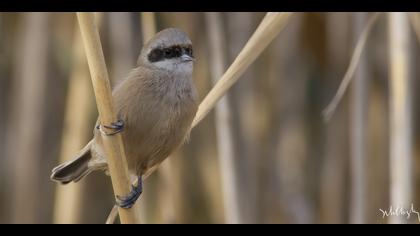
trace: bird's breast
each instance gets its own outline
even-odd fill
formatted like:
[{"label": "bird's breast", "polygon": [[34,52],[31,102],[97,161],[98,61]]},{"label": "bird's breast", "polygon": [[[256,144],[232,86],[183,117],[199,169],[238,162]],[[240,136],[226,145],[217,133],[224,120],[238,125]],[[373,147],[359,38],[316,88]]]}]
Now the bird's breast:
[{"label": "bird's breast", "polygon": [[[162,161],[178,146],[183,143],[187,134],[189,133],[191,123],[195,115],[197,108],[197,94],[191,78],[175,77],[166,76],[168,77],[161,77],[155,80],[153,85],[149,86],[147,91],[143,90],[143,94],[139,97],[138,108],[133,108],[133,113],[141,114],[129,122],[129,127],[126,134],[129,141],[127,149],[130,154],[136,163],[136,168],[148,168]],[[147,106],[144,102],[144,99],[148,99]]]}]

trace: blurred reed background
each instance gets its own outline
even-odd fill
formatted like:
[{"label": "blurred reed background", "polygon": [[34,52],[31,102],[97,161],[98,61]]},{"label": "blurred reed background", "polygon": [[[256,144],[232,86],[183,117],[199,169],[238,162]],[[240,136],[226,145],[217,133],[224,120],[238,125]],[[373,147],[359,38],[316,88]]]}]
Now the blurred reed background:
[{"label": "blurred reed background", "polygon": [[[143,223],[419,223],[415,216],[407,221],[403,217],[383,218],[380,210],[399,205],[420,210],[418,189],[420,151],[418,119],[420,110],[417,106],[420,68],[415,65],[420,58],[419,39],[414,32],[420,32],[418,16],[405,13],[383,13],[378,17],[369,34],[349,88],[329,122],[324,122],[322,112],[333,98],[349,65],[356,46],[372,13],[296,13],[288,21],[285,28],[232,88],[215,109],[192,132],[190,142],[171,155],[170,160],[146,180],[141,201]],[[114,202],[110,179],[102,173],[94,173],[77,184],[59,186],[49,180],[50,170],[60,162],[70,159],[91,137],[97,114],[91,82],[75,13],[0,13],[0,223],[104,223]],[[97,17],[104,52],[112,84],[121,79],[133,68],[144,41],[154,32],[169,27],[176,27],[185,31],[193,41],[195,57],[194,77],[201,100],[231,64],[262,20],[266,13],[98,13]]]}]

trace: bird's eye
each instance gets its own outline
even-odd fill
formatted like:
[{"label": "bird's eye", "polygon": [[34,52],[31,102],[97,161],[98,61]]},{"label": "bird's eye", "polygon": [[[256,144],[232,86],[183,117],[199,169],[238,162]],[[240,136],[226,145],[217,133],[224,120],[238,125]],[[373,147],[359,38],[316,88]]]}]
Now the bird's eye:
[{"label": "bird's eye", "polygon": [[169,49],[165,49],[164,52],[166,58],[170,58],[173,57],[173,50]]},{"label": "bird's eye", "polygon": [[164,55],[163,56],[163,51],[160,49],[155,49],[151,51],[148,56],[148,60],[151,62],[154,62],[162,60]]},{"label": "bird's eye", "polygon": [[176,57],[178,57],[182,55],[182,51],[180,47],[175,47],[174,49],[174,53]]}]

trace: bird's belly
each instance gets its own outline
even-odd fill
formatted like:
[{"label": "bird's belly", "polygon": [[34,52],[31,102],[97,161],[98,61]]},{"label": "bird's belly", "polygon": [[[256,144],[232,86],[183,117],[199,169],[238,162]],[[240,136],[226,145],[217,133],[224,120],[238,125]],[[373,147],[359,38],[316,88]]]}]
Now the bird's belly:
[{"label": "bird's belly", "polygon": [[[167,110],[163,112],[158,116],[158,120],[152,128],[148,130],[147,134],[141,134],[141,137],[136,144],[126,147],[127,154],[131,157],[128,158],[130,169],[137,175],[141,175],[154,166],[161,163],[165,159],[178,147],[184,142],[186,136],[190,129],[190,125],[194,116],[193,113],[179,109],[172,107],[172,111]],[[168,115],[169,112],[172,115]]]}]

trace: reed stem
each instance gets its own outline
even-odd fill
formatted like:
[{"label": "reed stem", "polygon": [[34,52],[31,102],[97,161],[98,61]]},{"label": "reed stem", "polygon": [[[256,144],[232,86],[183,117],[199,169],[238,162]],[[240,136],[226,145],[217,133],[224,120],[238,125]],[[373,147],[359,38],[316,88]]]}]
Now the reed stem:
[{"label": "reed stem", "polygon": [[[110,124],[117,121],[116,115],[113,109],[113,102],[108,74],[103,53],[99,35],[93,13],[77,13],[78,20],[89,66],[91,77],[96,99],[100,120],[102,124]],[[125,155],[122,137],[119,133],[111,136],[102,135],[104,147],[107,157],[108,166],[115,195],[124,196],[129,193],[131,184],[128,172],[127,161]],[[119,208],[119,212],[121,223],[140,223],[139,212],[139,205],[138,202],[130,209],[125,209]]]},{"label": "reed stem", "polygon": [[[389,40],[390,86],[390,108],[389,112],[390,118],[390,171],[391,175],[390,198],[391,205],[395,208],[399,207],[409,210],[413,199],[412,159],[412,137],[411,132],[412,128],[411,119],[411,98],[409,74],[409,26],[407,13],[397,12],[389,13]],[[389,223],[407,223],[406,217],[400,216],[393,216],[389,218]]]},{"label": "reed stem", "polygon": [[205,117],[221,98],[238,80],[245,71],[258,57],[263,51],[283,29],[292,13],[276,13],[268,12],[256,30],[234,61],[221,78],[203,100],[199,106],[196,116],[191,126],[194,127]]}]

